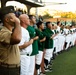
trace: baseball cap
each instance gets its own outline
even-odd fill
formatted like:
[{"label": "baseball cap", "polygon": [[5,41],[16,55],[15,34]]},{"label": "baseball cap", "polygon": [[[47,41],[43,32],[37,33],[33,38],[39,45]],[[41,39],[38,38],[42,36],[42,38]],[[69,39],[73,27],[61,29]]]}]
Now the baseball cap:
[{"label": "baseball cap", "polygon": [[8,6],[6,7],[0,8],[0,19],[3,20],[3,19],[6,14],[12,13],[16,12],[14,11],[14,7],[12,6]]}]

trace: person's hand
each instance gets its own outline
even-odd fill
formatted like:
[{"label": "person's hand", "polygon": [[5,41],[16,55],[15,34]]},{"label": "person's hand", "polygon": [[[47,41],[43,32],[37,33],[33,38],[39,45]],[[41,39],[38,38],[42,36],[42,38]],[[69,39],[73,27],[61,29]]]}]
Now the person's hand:
[{"label": "person's hand", "polygon": [[43,40],[44,42],[46,39],[46,37],[44,37]]},{"label": "person's hand", "polygon": [[44,38],[40,40],[40,42],[44,42],[46,39],[46,37],[44,37]]},{"label": "person's hand", "polygon": [[32,44],[34,40],[32,39],[30,39],[30,44]]},{"label": "person's hand", "polygon": [[40,37],[36,36],[36,37],[32,39],[35,40],[36,40]]},{"label": "person's hand", "polygon": [[20,24],[20,20],[14,15],[16,14],[11,14],[11,20],[10,18],[11,23],[15,23],[15,25]]},{"label": "person's hand", "polygon": [[52,40],[56,35],[54,33],[51,37]]}]

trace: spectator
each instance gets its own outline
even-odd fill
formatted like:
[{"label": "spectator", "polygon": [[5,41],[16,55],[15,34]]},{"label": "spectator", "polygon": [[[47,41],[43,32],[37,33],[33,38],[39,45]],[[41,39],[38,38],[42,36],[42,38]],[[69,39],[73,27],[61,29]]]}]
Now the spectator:
[{"label": "spectator", "polygon": [[20,21],[15,15],[13,12],[14,12],[14,7],[13,6],[10,6],[2,8],[0,10],[0,19],[1,19],[3,23],[3,27],[0,32],[0,75],[19,75],[20,60],[20,53],[19,48],[17,44],[21,41],[21,30]]}]

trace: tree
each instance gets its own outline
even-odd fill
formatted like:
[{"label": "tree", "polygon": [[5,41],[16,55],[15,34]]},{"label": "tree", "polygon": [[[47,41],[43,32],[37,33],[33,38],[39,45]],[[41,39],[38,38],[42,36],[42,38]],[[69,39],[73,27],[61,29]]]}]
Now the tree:
[{"label": "tree", "polygon": [[53,15],[52,17],[48,11],[48,8],[45,12],[44,10],[44,16],[43,17],[44,19],[49,18],[53,18]]},{"label": "tree", "polygon": [[61,15],[62,18],[73,18],[71,19],[76,18],[76,14],[71,12],[62,12]]}]

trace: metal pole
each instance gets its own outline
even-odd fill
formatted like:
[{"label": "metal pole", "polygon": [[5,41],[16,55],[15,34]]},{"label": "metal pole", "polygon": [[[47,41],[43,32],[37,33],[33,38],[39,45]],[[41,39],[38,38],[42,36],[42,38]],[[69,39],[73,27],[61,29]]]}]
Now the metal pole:
[{"label": "metal pole", "polygon": [[36,6],[36,12],[35,12],[37,20],[38,18],[38,8]]}]

